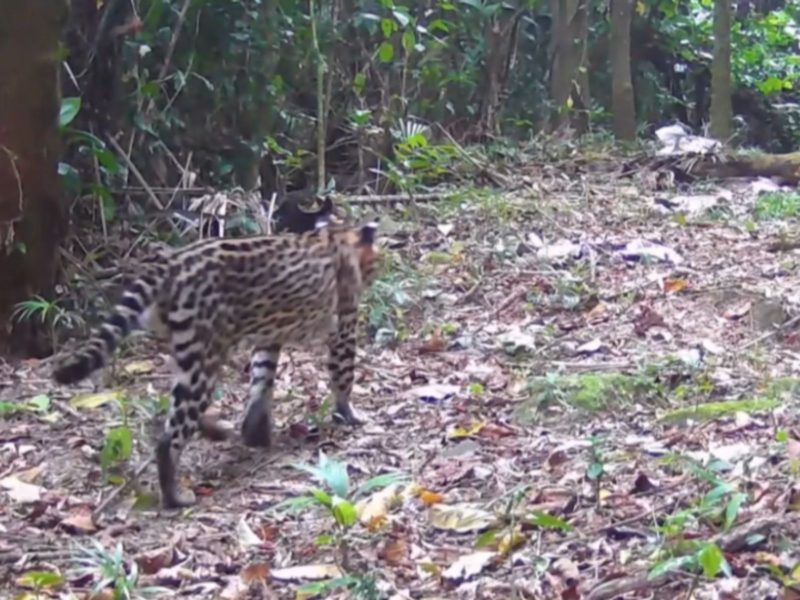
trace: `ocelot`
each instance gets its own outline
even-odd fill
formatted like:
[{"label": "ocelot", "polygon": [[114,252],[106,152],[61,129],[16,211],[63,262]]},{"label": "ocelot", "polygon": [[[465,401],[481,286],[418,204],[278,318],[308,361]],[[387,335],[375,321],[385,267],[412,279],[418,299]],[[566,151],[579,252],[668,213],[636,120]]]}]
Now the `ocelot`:
[{"label": "ocelot", "polygon": [[315,230],[303,233],[241,238],[204,239],[151,259],[121,298],[109,317],[78,350],[60,358],[54,371],[54,379],[61,384],[77,382],[103,366],[120,341],[137,325],[168,338],[175,369],[168,417],[155,451],[163,506],[171,509],[195,504],[194,492],[179,486],[177,472],[182,449],[201,424],[201,418],[210,405],[220,366],[230,349],[242,339],[252,341],[249,396],[240,431],[247,446],[270,446],[273,436],[272,401],[275,375],[281,349],[327,343],[328,363],[336,415],[347,423],[358,424],[350,405],[356,347],[357,311],[360,297],[375,277],[377,251],[375,245],[376,224],[372,223],[358,227],[334,225],[323,219]]}]

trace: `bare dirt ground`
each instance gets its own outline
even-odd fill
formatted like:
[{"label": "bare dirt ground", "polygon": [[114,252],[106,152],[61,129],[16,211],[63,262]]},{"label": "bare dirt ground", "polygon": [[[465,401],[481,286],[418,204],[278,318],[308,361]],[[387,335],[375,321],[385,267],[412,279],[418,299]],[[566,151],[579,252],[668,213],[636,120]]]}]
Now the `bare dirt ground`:
[{"label": "bare dirt ground", "polygon": [[[285,353],[278,385],[277,420],[284,436],[271,454],[245,448],[237,441],[194,440],[183,454],[183,473],[201,500],[191,511],[163,511],[153,504],[152,426],[146,410],[169,389],[163,349],[140,338],[120,357],[109,387],[60,388],[49,380],[50,365],[33,361],[0,365],[0,400],[27,408],[0,416],[0,598],[18,597],[40,584],[39,597],[85,597],[101,577],[74,569],[82,548],[95,539],[111,553],[120,542],[128,572],[135,563],[140,574],[132,594],[159,585],[154,597],[225,598],[297,598],[298,586],[343,573],[351,587],[322,592],[323,597],[411,598],[796,598],[800,590],[796,477],[800,456],[794,378],[800,358],[792,319],[798,300],[797,250],[771,247],[792,234],[793,220],[757,220],[753,182],[707,184],[700,190],[658,189],[646,172],[626,179],[604,166],[566,176],[560,168],[530,166],[515,176],[515,190],[468,194],[419,207],[411,216],[385,211],[381,231],[388,272],[364,309],[375,340],[361,344],[354,403],[366,423],[357,429],[324,426],[315,436],[313,416],[328,392],[323,354]],[[400,473],[405,481],[364,495],[357,522],[343,534],[323,507],[276,510],[276,505],[322,485],[295,464],[317,464],[319,451],[346,466],[352,489],[379,474]],[[246,348],[227,365],[216,407],[231,422],[239,417],[246,393]],[[125,423],[133,430],[132,455],[106,477],[100,459],[108,431]],[[138,469],[142,475],[116,492]]]}]

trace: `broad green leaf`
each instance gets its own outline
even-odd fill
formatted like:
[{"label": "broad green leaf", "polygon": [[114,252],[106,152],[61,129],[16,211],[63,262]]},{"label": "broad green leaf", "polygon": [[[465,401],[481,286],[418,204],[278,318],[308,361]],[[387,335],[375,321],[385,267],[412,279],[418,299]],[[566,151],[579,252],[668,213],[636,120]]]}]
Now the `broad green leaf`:
[{"label": "broad green leaf", "polygon": [[385,38],[390,38],[395,29],[395,25],[392,20],[384,17],[381,21],[381,29]]},{"label": "broad green leaf", "polygon": [[45,394],[40,394],[30,399],[27,403],[28,405],[35,410],[42,412],[47,411],[50,407],[51,402],[49,397]]},{"label": "broad green leaf", "polygon": [[108,431],[103,448],[100,455],[101,468],[106,469],[116,463],[127,460],[131,456],[133,443],[133,435],[130,428],[122,426],[114,428]]},{"label": "broad green leaf", "polygon": [[413,51],[415,47],[416,41],[414,33],[410,30],[406,30],[403,34],[401,39],[404,48],[407,53],[409,53]]},{"label": "broad green leaf", "polygon": [[573,528],[568,522],[558,517],[542,511],[533,511],[528,520],[529,523],[543,528],[556,529],[564,531],[571,531]]},{"label": "broad green leaf", "polygon": [[59,126],[63,128],[69,125],[75,118],[80,110],[81,104],[81,97],[65,97],[67,98],[62,98],[59,117]]},{"label": "broad green leaf", "polygon": [[25,573],[17,579],[17,583],[23,586],[37,588],[37,589],[58,587],[64,583],[64,577],[59,573],[51,571],[30,571]]},{"label": "broad green leaf", "polygon": [[739,513],[740,508],[746,499],[746,494],[742,493],[737,493],[732,496],[726,507],[725,514],[725,528],[727,531],[731,527]]},{"label": "broad green leaf", "polygon": [[346,465],[337,461],[330,459],[320,450],[319,467],[322,472],[323,482],[336,494],[341,497],[347,497],[349,490],[349,478]]},{"label": "broad green leaf", "polygon": [[330,495],[326,492],[322,490],[316,489],[312,489],[310,492],[311,496],[319,503],[331,509],[332,504],[332,500]]},{"label": "broad green leaf", "polygon": [[495,540],[499,531],[496,529],[489,529],[478,536],[475,542],[475,548],[482,548],[492,544]]},{"label": "broad green leaf", "polygon": [[356,508],[349,502],[335,495],[333,498],[332,512],[337,522],[341,525],[348,527],[352,526],[357,520],[358,516]]},{"label": "broad green leaf", "polygon": [[719,574],[724,560],[724,556],[719,548],[716,544],[710,543],[704,546],[698,554],[698,561],[702,567],[705,576],[707,577],[712,578]]},{"label": "broad green leaf", "polygon": [[656,565],[648,574],[648,579],[654,579],[672,571],[680,570],[693,565],[696,565],[696,558],[691,555],[670,558]]},{"label": "broad green leaf", "polygon": [[400,10],[395,9],[392,12],[393,15],[398,24],[403,28],[407,27],[410,22],[410,16],[406,13]]},{"label": "broad green leaf", "polygon": [[393,61],[394,55],[394,49],[392,44],[388,41],[382,43],[380,47],[378,52],[379,60],[383,63],[389,63]]}]

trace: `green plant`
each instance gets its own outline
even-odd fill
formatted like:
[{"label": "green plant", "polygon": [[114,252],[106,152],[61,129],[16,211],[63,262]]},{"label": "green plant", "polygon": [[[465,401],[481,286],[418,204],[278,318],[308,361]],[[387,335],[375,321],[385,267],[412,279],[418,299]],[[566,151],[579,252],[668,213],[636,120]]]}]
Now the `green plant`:
[{"label": "green plant", "polygon": [[96,540],[91,540],[91,544],[79,547],[77,555],[74,560],[76,567],[72,570],[73,576],[80,577],[91,576],[96,580],[91,595],[95,596],[101,591],[110,587],[115,600],[137,600],[152,597],[157,597],[161,594],[171,594],[171,590],[161,587],[140,587],[138,566],[136,561],[126,561],[123,549],[122,542],[118,542],[114,550],[110,551]]},{"label": "green plant", "polygon": [[286,510],[298,511],[313,506],[321,507],[331,516],[334,526],[334,534],[329,540],[337,549],[337,561],[344,576],[302,586],[297,592],[309,594],[318,594],[338,588],[347,588],[358,596],[368,598],[378,597],[373,595],[375,582],[371,577],[360,576],[349,573],[349,543],[348,532],[358,523],[358,515],[354,501],[370,492],[406,480],[405,476],[398,473],[390,473],[376,476],[369,479],[352,491],[346,464],[330,459],[320,450],[317,465],[300,464],[294,467],[309,474],[326,489],[312,486],[304,496],[288,499],[272,509],[279,512]]},{"label": "green plant", "polygon": [[758,199],[754,210],[757,218],[761,220],[778,219],[800,216],[800,194],[796,193],[776,192],[769,192],[761,195]]},{"label": "green plant", "polygon": [[51,402],[49,397],[44,394],[40,394],[23,402],[14,402],[0,401],[0,416],[9,416],[27,411],[28,412],[43,413],[49,410]]},{"label": "green plant", "polygon": [[32,298],[17,303],[12,314],[12,319],[19,323],[38,317],[43,325],[47,325],[49,336],[53,349],[56,349],[58,340],[57,329],[60,324],[72,327],[83,325],[85,321],[77,314],[71,312],[60,306],[57,300],[49,300],[37,295]]},{"label": "green plant", "polygon": [[602,437],[596,436],[590,437],[590,461],[586,471],[586,477],[593,483],[595,498],[599,506],[601,499],[600,491],[602,478],[605,473],[605,462],[602,450],[602,446],[604,441]]}]

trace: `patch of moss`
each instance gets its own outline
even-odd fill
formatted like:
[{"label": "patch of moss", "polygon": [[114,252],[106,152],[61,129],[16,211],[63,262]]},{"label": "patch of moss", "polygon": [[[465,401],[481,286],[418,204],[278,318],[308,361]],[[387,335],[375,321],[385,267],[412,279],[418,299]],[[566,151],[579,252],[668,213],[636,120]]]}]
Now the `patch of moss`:
[{"label": "patch of moss", "polygon": [[690,419],[698,421],[709,421],[728,416],[738,412],[744,412],[749,413],[770,410],[778,406],[780,402],[777,398],[761,397],[748,400],[713,402],[706,403],[671,411],[658,418],[662,422],[682,422]]}]

